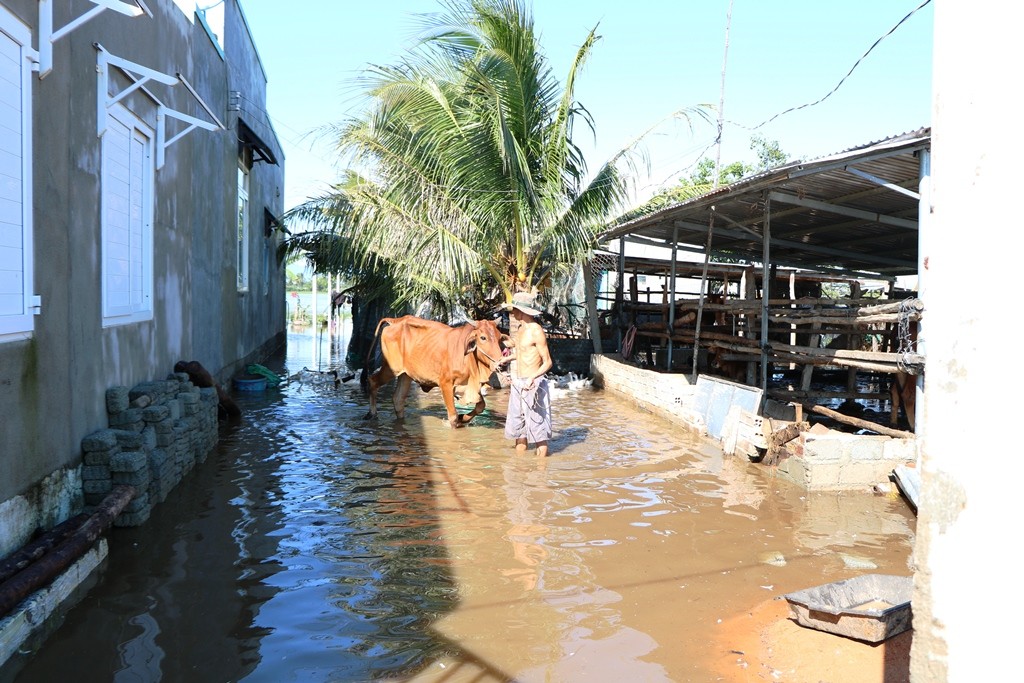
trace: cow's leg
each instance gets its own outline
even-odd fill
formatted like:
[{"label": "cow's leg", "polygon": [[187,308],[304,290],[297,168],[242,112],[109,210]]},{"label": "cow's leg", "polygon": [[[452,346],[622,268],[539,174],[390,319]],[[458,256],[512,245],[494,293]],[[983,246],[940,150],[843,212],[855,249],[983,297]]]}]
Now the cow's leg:
[{"label": "cow's leg", "polygon": [[455,406],[454,385],[451,381],[442,381],[439,385],[441,389],[444,403],[447,411],[448,425],[453,428],[457,428],[462,426]]},{"label": "cow's leg", "polygon": [[394,394],[393,395],[393,401],[397,419],[404,419],[405,404],[409,393],[412,381],[409,375],[403,374],[398,377]]},{"label": "cow's leg", "polygon": [[890,426],[895,428],[898,424],[898,419],[900,402],[899,373],[893,375],[890,389],[891,407],[890,418],[889,420]]},{"label": "cow's leg", "polygon": [[368,420],[377,418],[377,393],[380,387],[385,385],[394,378],[394,374],[389,366],[385,362],[380,369],[370,375],[368,382],[369,405],[369,412],[362,418]]},{"label": "cow's leg", "polygon": [[473,410],[469,413],[463,414],[458,416],[458,421],[462,424],[467,424],[476,416],[483,412],[485,408],[485,402],[482,396],[474,406]]}]

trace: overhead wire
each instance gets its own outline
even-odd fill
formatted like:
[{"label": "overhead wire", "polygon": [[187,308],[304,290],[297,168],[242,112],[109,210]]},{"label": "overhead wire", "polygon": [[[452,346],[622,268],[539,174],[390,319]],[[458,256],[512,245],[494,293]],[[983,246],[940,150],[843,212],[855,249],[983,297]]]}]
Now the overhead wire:
[{"label": "overhead wire", "polygon": [[817,100],[787,109],[776,114],[753,127],[747,127],[732,121],[730,123],[749,130],[756,130],[784,115],[820,104],[836,92],[857,68],[883,40],[892,34],[905,22],[912,16],[929,4],[933,0],[924,0],[920,5],[906,15],[884,34],[878,38],[874,42],[830,91]]},{"label": "overhead wire", "polygon": [[[918,6],[909,12],[887,31],[876,39],[872,44],[855,62],[846,73],[829,92],[816,100],[782,110],[754,126],[748,126],[733,120],[725,120],[731,125],[750,131],[758,130],[785,115],[822,104],[840,89],[864,60],[887,38],[894,33],[915,14],[931,3],[933,0],[924,0]],[[662,187],[672,178],[677,178],[697,165],[710,148],[721,142],[721,129],[709,144],[700,143],[673,155],[674,158],[691,158],[688,163],[661,176],[666,180],[643,185],[639,189],[648,190],[652,187]],[[436,186],[445,190],[469,193],[473,192],[502,195],[508,195],[509,199],[498,201],[515,202],[516,191],[511,189],[481,189],[442,184]],[[240,94],[241,98],[260,108],[260,112],[267,120],[277,123],[298,135],[305,135],[277,117],[272,117],[257,103]],[[333,162],[310,150],[311,154],[325,163],[332,164]],[[703,146],[702,152],[695,157],[691,156],[692,152]],[[292,146],[300,147],[299,143],[292,139],[286,139]]]}]

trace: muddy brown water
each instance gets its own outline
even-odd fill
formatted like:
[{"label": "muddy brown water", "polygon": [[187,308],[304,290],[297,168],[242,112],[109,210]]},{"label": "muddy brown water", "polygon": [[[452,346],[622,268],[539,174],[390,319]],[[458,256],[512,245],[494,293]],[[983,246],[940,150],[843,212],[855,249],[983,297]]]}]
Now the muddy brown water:
[{"label": "muddy brown water", "polygon": [[[362,421],[367,404],[354,380],[338,388],[297,382],[263,392],[235,393],[245,419],[222,429],[220,442],[139,528],[111,530],[110,553],[80,599],[40,647],[21,652],[2,672],[4,681],[418,681],[716,681],[713,665],[727,650],[716,630],[722,621],[790,592],[870,572],[909,575],[915,520],[904,500],[869,494],[807,493],[742,458],[723,457],[717,447],[607,391],[587,389],[557,394],[553,402],[555,433],[547,460],[518,455],[501,433],[507,394],[491,391],[487,411],[466,429],[447,429],[439,392],[414,392],[407,420],[396,423],[386,394],[378,422]],[[266,364],[289,375],[310,364],[306,338],[290,335],[287,356]]]}]

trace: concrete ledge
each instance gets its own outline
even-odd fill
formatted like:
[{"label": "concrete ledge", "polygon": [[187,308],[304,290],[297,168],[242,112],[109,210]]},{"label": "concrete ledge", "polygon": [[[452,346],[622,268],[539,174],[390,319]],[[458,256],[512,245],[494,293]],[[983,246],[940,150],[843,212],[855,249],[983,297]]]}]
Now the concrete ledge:
[{"label": "concrete ledge", "polygon": [[591,370],[595,385],[612,391],[630,400],[638,408],[654,413],[692,429],[700,430],[700,426],[694,422],[691,409],[695,388],[690,382],[687,375],[675,373],[662,373],[641,368],[619,361],[610,356],[594,354],[591,358]]},{"label": "concrete ledge", "polygon": [[[890,486],[890,475],[897,466],[915,462],[917,458],[917,441],[913,439],[899,439],[877,435],[860,435],[828,430],[822,433],[805,432],[788,448],[791,454],[773,468],[778,475],[808,490],[830,491],[859,490],[867,491],[878,485]],[[689,383],[689,375],[652,371],[625,363],[609,355],[593,355],[590,369],[597,384],[630,400],[639,408],[663,417],[722,446],[722,441],[709,437],[702,419],[694,410],[695,386]],[[728,434],[736,428],[727,426],[723,433]]]},{"label": "concrete ledge", "polygon": [[38,637],[40,641],[47,635],[46,628],[49,618],[68,604],[68,599],[102,561],[107,557],[108,549],[106,538],[100,538],[93,544],[92,548],[48,585],[32,594],[0,621],[0,666],[12,658],[29,640]]}]

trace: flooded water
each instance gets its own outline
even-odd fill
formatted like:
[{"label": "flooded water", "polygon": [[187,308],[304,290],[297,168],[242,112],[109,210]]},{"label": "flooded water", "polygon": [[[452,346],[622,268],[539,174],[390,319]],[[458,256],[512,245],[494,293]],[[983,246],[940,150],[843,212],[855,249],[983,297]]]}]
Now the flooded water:
[{"label": "flooded water", "polygon": [[[744,459],[724,458],[717,448],[605,391],[585,390],[558,395],[553,402],[555,432],[548,459],[518,454],[502,434],[506,393],[491,391],[486,412],[465,429],[449,430],[439,392],[414,392],[407,419],[396,424],[387,394],[377,422],[362,421],[368,405],[355,380],[338,387],[294,382],[277,389],[235,394],[245,416],[239,425],[223,427],[218,448],[189,474],[142,527],[110,531],[110,552],[87,593],[40,649],[19,659],[14,681],[412,681],[706,681],[726,648],[715,640],[719,623],[788,592],[869,572],[908,574],[915,519],[903,501],[869,494],[808,494]],[[291,335],[286,357],[266,364],[289,375],[310,364],[310,337]]]}]

